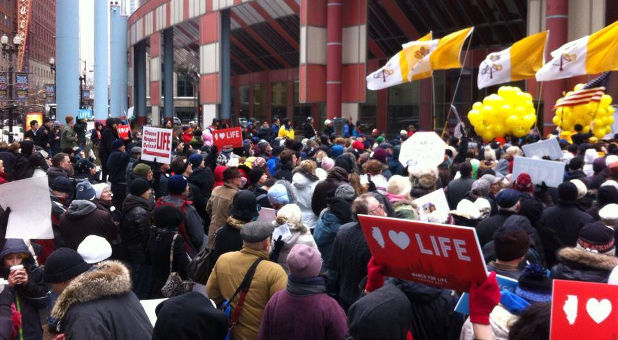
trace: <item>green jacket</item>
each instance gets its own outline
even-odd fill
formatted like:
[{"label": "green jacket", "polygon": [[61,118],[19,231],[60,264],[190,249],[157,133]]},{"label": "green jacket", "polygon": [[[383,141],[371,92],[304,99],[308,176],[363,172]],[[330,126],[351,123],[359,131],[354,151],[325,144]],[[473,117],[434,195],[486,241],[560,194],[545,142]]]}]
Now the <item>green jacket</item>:
[{"label": "green jacket", "polygon": [[70,148],[77,146],[75,133],[73,127],[67,124],[62,128],[61,133],[61,149]]}]

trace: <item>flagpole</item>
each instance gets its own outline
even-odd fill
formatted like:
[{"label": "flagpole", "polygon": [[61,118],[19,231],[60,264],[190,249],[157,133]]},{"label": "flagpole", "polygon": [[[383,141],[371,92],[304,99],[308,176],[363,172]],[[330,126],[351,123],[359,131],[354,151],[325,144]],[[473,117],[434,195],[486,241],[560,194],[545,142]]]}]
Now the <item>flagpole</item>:
[{"label": "flagpole", "polygon": [[[542,81],[538,83],[540,84],[539,85],[537,93],[537,105],[536,109],[537,117],[538,117],[540,106],[541,97],[542,93],[543,85],[543,81]],[[538,128],[539,126],[539,124],[535,124],[535,127],[541,136],[542,136],[542,132],[540,132]],[[541,117],[541,124],[544,124],[543,120]],[[542,113],[541,116],[542,118],[543,117]]]},{"label": "flagpole", "polygon": [[443,137],[445,133],[448,126],[448,119],[450,118],[451,106],[453,105],[455,97],[456,97],[461,80],[462,75],[466,64],[467,57],[471,43],[472,38],[471,34],[468,38],[467,44],[461,69],[452,98],[451,102],[450,103],[449,108],[446,119],[441,136]]},{"label": "flagpole", "polygon": [[431,81],[432,79],[432,115],[433,127],[433,131],[437,130],[436,129],[436,121],[435,117],[436,113],[436,106],[435,87],[435,83],[434,74],[432,71]]}]

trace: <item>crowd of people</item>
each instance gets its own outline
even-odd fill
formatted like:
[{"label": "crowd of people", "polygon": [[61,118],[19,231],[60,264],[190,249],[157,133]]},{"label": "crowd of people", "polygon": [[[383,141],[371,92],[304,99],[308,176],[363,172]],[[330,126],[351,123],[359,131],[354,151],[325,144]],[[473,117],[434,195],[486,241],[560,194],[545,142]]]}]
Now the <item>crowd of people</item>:
[{"label": "crowd of people", "polygon": [[[47,119],[40,128],[37,121],[22,142],[0,143],[0,184],[40,176],[48,177],[54,240],[3,239],[0,245],[0,274],[5,284],[0,296],[0,339],[226,339],[410,339],[548,339],[553,279],[617,283],[615,241],[618,218],[618,144],[580,133],[572,144],[560,139],[566,178],[557,188],[534,184],[529,174],[512,175],[514,158],[523,155],[521,145],[538,141],[538,134],[486,143],[477,138],[445,136],[444,161],[437,167],[418,166],[408,169],[398,161],[402,143],[416,132],[413,126],[391,139],[376,129],[365,135],[360,124],[325,122],[320,130],[309,117],[297,135],[291,121],[249,122],[243,129],[243,147],[219,150],[213,143],[212,132],[226,126],[216,118],[208,127],[167,125],[174,130],[173,151],[169,164],[142,161],[139,127],[126,140],[118,137],[119,120],[111,117],[103,124],[97,123],[89,139],[68,116],[63,127]],[[414,200],[437,190],[444,190],[451,211],[435,210],[428,215],[428,221],[475,227],[490,274],[486,281],[471,284],[469,316],[453,311],[461,293],[383,275],[386,265],[373,259],[357,217],[361,214],[419,220],[420,214]],[[153,326],[139,300],[168,298],[156,307],[157,321]],[[496,273],[518,281],[515,291],[499,290]],[[5,229],[11,207],[2,207],[0,223]],[[275,214],[261,220],[260,212],[269,207]]]}]

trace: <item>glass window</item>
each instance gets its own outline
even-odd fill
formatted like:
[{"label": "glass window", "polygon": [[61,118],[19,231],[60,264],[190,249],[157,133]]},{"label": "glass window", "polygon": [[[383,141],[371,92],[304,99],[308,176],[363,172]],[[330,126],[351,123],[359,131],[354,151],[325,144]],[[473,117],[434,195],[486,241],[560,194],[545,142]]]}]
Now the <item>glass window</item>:
[{"label": "glass window", "polygon": [[176,96],[179,97],[193,97],[194,95],[194,88],[193,79],[189,77],[185,74],[178,73],[177,76],[177,83],[176,81],[177,88],[177,92]]},{"label": "glass window", "polygon": [[253,118],[260,121],[264,120],[266,118],[265,109],[265,90],[263,84],[253,84]]}]

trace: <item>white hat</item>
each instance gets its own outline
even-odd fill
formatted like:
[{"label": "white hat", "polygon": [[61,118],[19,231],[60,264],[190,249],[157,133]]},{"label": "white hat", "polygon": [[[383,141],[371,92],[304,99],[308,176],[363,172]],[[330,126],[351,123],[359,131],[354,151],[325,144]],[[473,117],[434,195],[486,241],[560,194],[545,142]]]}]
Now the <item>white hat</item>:
[{"label": "white hat", "polygon": [[93,235],[89,235],[78,245],[77,251],[87,264],[95,264],[105,260],[109,258],[112,254],[112,249],[110,243],[104,238],[99,236]]},{"label": "white hat", "polygon": [[325,125],[328,125],[332,123],[332,121],[330,119],[326,119],[324,122]]},{"label": "white hat", "polygon": [[605,205],[603,208],[600,209],[598,213],[601,220],[607,220],[611,221],[614,220],[618,220],[618,204],[613,203]]},{"label": "white hat", "polygon": [[481,213],[478,207],[474,203],[467,199],[462,199],[457,205],[456,210],[451,211],[451,215],[452,214],[464,217],[468,219],[478,219],[481,217]]},{"label": "white hat", "polygon": [[601,187],[608,186],[612,186],[616,188],[618,191],[618,182],[617,182],[614,180],[607,180],[601,184]]},{"label": "white hat", "polygon": [[105,189],[110,187],[109,184],[105,183],[98,183],[91,186],[94,188],[96,195],[95,194],[96,199],[100,199],[100,197],[102,193]]},{"label": "white hat", "polygon": [[474,203],[474,205],[478,208],[482,215],[487,215],[492,212],[491,211],[491,206],[490,202],[486,198],[480,197],[479,196]]},{"label": "white hat", "polygon": [[606,158],[606,166],[608,166],[612,164],[613,163],[618,161],[618,156],[614,155],[608,155]]},{"label": "white hat", "polygon": [[587,194],[588,190],[584,182],[578,179],[574,179],[569,181],[574,184],[577,187],[578,193],[577,199],[581,199],[582,198]]},{"label": "white hat", "polygon": [[400,135],[406,135],[409,133],[407,131],[402,129],[401,131],[400,129]]}]

